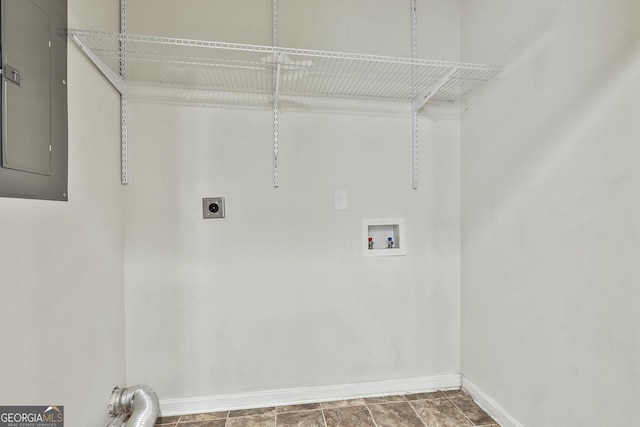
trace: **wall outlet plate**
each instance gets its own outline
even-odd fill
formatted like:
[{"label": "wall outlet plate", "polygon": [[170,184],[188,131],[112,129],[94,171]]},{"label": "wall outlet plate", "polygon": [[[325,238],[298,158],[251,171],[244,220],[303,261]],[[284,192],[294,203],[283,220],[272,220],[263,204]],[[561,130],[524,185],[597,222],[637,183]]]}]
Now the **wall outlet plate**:
[{"label": "wall outlet plate", "polygon": [[202,201],[203,215],[203,219],[221,218],[225,218],[225,206],[224,197],[213,197],[211,198],[203,198]]},{"label": "wall outlet plate", "polygon": [[346,211],[347,209],[347,190],[335,190],[334,193],[334,210],[339,210]]}]

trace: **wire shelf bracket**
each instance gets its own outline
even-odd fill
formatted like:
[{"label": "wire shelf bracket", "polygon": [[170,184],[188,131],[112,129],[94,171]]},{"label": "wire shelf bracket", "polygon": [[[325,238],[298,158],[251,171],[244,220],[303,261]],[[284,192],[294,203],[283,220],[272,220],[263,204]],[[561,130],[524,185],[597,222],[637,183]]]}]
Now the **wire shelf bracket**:
[{"label": "wire shelf bracket", "polygon": [[73,41],[78,45],[81,50],[87,57],[103,74],[112,85],[121,95],[126,93],[126,81],[99,57],[82,41],[75,34],[69,35]]},{"label": "wire shelf bracket", "polygon": [[416,112],[420,111],[433,97],[449,80],[458,70],[458,69],[454,67],[449,71],[444,74],[441,78],[419,94],[414,98]]}]

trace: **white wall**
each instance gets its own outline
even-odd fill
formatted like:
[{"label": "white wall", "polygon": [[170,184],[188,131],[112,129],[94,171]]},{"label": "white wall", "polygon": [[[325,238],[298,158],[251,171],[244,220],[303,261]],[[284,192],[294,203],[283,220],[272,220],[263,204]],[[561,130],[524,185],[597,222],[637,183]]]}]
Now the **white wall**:
[{"label": "white wall", "polygon": [[[130,104],[131,183],[125,190],[125,258],[127,383],[148,382],[164,399],[459,373],[459,123],[420,121],[420,190],[411,190],[410,117],[376,117],[282,112],[280,119],[280,189],[272,188],[272,113],[138,103]],[[410,2],[324,2],[321,9],[314,2],[284,1],[280,3],[280,44],[286,46],[400,55],[410,54]],[[271,2],[218,2],[213,10],[206,1],[190,1],[187,7],[168,1],[130,3],[130,32],[271,44]],[[448,47],[449,60],[456,59],[459,46],[459,10],[456,2],[436,0],[423,3],[421,57],[429,58]],[[374,217],[405,217],[407,230],[407,255],[403,257],[363,257],[361,251],[361,220]],[[227,219],[203,221],[201,217],[201,197],[226,196]],[[348,189],[348,212],[333,211],[334,189]],[[437,28],[439,41],[426,40]]]},{"label": "white wall", "polygon": [[[111,389],[124,381],[124,350],[123,249],[121,203],[118,164],[119,107],[114,92],[76,48],[70,45],[68,61],[69,128],[69,203],[0,198],[0,218],[2,233],[0,241],[0,340],[0,405],[64,405],[66,426],[99,425],[106,421],[106,408]],[[69,4],[69,25],[114,30],[118,13],[108,1],[93,2],[89,11],[84,2],[72,0]],[[96,13],[104,6],[104,13]]]},{"label": "white wall", "polygon": [[524,426],[573,426],[636,425],[640,412],[637,401],[640,391],[638,311],[640,272],[640,204],[639,139],[640,6],[633,0],[580,0],[521,2],[490,0],[481,2],[462,1],[462,60],[503,64],[504,72],[472,99],[470,110],[462,124],[462,373]]}]

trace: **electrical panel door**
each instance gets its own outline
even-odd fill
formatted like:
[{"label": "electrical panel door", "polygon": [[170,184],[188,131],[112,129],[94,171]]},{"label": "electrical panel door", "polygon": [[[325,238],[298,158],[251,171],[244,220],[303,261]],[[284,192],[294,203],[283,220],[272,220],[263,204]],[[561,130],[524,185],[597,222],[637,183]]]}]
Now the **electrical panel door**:
[{"label": "electrical panel door", "polygon": [[0,30],[2,66],[2,99],[0,196],[66,200],[67,156],[66,42],[66,0],[0,0]]},{"label": "electrical panel door", "polygon": [[3,82],[4,98],[3,119],[3,146],[2,167],[49,175],[51,171],[50,158],[50,121],[51,98],[50,71],[50,19],[46,12],[31,0],[14,1],[6,1],[4,16],[11,17],[3,21],[3,36],[2,40],[4,77]]}]

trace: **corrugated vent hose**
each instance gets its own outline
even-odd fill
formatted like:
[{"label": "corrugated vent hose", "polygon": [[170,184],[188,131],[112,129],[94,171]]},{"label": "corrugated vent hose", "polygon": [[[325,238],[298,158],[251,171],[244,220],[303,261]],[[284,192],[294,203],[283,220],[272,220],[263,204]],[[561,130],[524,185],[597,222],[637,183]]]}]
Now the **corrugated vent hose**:
[{"label": "corrugated vent hose", "polygon": [[153,427],[159,414],[159,400],[157,395],[148,385],[137,385],[132,387],[124,388],[115,387],[112,392],[109,407],[109,415],[115,419],[108,425],[115,427],[124,425],[127,427]]}]

